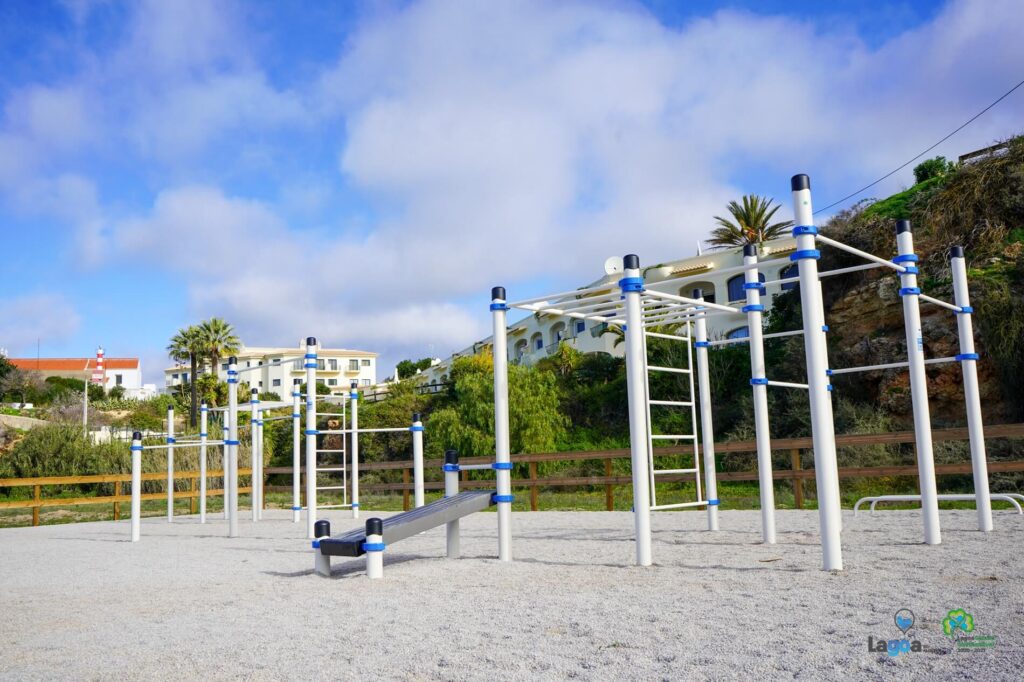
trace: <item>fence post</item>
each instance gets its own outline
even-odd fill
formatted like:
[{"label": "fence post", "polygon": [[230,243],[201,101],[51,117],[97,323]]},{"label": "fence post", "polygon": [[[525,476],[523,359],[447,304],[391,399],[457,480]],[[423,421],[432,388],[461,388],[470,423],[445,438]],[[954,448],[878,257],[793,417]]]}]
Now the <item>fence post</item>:
[{"label": "fence post", "polygon": [[[605,488],[605,502],[607,511],[614,511],[614,486],[610,483],[606,483]],[[605,476],[611,478],[613,468],[611,459],[605,459]]]},{"label": "fence post", "polygon": [[194,514],[198,513],[197,504],[196,489],[197,477],[194,475],[189,475],[189,490],[190,494],[189,499],[189,504],[190,514]]},{"label": "fence post", "polygon": [[34,485],[34,500],[37,505],[33,507],[32,514],[32,525],[36,526],[40,525],[40,508],[39,504],[41,500],[41,485]]},{"label": "fence post", "polygon": [[[803,479],[794,475],[793,484],[795,500],[795,506],[799,509],[804,509],[804,500]],[[798,472],[802,470],[801,453],[800,449],[791,449],[791,467],[794,472]]]},{"label": "fence post", "polygon": [[409,487],[410,479],[409,471],[406,467],[402,469],[403,495],[403,511],[410,511],[410,495],[408,485]]},{"label": "fence post", "polygon": [[[113,520],[115,521],[120,520],[120,503],[116,499],[113,503]],[[113,484],[113,494],[115,498],[121,495],[121,485],[120,481],[115,481]]]},{"label": "fence post", "polygon": [[530,495],[531,511],[538,511],[538,500],[537,477],[537,462],[529,462],[529,475],[531,483]]}]

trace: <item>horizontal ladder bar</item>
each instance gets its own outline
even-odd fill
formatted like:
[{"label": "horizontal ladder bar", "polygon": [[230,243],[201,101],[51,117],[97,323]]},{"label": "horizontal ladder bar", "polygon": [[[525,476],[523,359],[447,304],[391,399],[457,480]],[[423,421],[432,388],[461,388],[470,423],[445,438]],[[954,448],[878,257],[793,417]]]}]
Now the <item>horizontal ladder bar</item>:
[{"label": "horizontal ladder bar", "polygon": [[690,407],[694,406],[692,401],[681,401],[659,400],[650,400],[647,402],[651,405],[671,406]]},{"label": "horizontal ladder bar", "polygon": [[655,511],[677,509],[705,506],[707,505],[707,501],[694,501],[696,502],[679,503],[659,505],[652,506],[648,509]]},{"label": "horizontal ladder bar", "polygon": [[[904,368],[910,366],[906,360],[902,362],[892,363],[855,367],[834,369],[830,370],[832,375],[836,375],[860,372],[875,371]],[[924,365],[930,365],[957,362],[955,357],[940,358],[928,359],[924,361]]]},{"label": "horizontal ladder bar", "polygon": [[666,475],[679,474],[698,473],[698,468],[687,468],[685,469],[675,469],[657,470],[653,470],[653,475]]},{"label": "horizontal ladder bar", "polygon": [[690,337],[686,336],[681,336],[662,333],[645,331],[644,334],[649,337],[654,337],[658,338],[675,340],[690,341]]},{"label": "horizontal ladder bar", "polygon": [[696,437],[693,435],[651,435],[650,438],[657,440],[678,440],[687,439],[691,440]]}]

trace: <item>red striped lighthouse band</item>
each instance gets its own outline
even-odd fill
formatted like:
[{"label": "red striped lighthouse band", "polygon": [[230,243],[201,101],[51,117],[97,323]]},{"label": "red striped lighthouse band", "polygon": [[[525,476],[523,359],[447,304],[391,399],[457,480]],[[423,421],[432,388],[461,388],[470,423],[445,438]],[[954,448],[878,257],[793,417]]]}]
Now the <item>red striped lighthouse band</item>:
[{"label": "red striped lighthouse band", "polygon": [[103,384],[105,379],[104,360],[104,351],[102,347],[97,349],[96,356],[96,360],[91,379],[91,383]]}]

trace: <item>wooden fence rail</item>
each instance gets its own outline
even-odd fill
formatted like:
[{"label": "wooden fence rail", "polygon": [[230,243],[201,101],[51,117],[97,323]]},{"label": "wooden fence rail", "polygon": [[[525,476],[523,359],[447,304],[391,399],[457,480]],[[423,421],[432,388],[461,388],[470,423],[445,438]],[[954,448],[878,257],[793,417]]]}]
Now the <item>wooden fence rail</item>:
[{"label": "wooden fence rail", "polygon": [[[604,487],[606,509],[614,509],[614,487],[632,484],[631,475],[613,475],[613,460],[630,458],[630,451],[626,448],[609,450],[520,454],[511,456],[513,463],[527,464],[528,478],[518,478],[511,481],[514,488],[529,489],[530,509],[537,511],[539,489],[562,487]],[[130,494],[123,494],[124,484],[131,481],[131,473],[0,479],[0,488],[29,487],[33,489],[32,499],[0,501],[0,509],[32,508],[34,525],[39,525],[39,509],[47,507],[111,503],[115,520],[120,517],[120,502],[130,502]],[[806,469],[801,466],[802,451],[812,448],[811,438],[772,439],[771,444],[773,451],[789,451],[790,469],[774,469],[774,479],[792,482],[797,508],[804,507],[803,482],[816,476],[813,468]],[[410,504],[412,460],[360,463],[360,472],[401,471],[402,482],[361,484],[363,492],[403,493],[403,508],[408,509]],[[539,477],[537,464],[544,462],[601,460],[605,462],[603,476],[567,476]],[[837,448],[851,448],[878,445],[914,443],[913,431],[879,434],[849,434],[836,437]],[[43,498],[43,486],[103,484],[114,483],[114,495],[68,498]],[[871,467],[848,467],[839,469],[839,478],[910,476],[918,475],[915,464]],[[191,513],[196,513],[199,471],[183,471],[175,473],[175,480],[188,480],[190,489],[174,492],[174,499],[189,499]],[[986,425],[986,439],[1024,439],[1024,424]],[[715,444],[716,454],[744,453],[756,451],[755,441],[732,441]],[[964,441],[968,439],[966,427],[933,430],[933,441]],[[1024,460],[988,462],[989,473],[1024,472]],[[971,462],[935,465],[937,475],[962,475],[971,473]],[[719,471],[716,478],[721,481],[752,481],[758,478],[757,471]],[[490,480],[470,480],[464,471],[461,484],[464,488],[481,488],[493,486]],[[292,474],[292,467],[268,467],[264,471],[266,477]],[[143,473],[142,481],[166,481],[165,472]],[[478,464],[492,461],[493,457],[463,457],[463,464]],[[433,459],[424,461],[425,470],[440,470],[443,460]],[[425,490],[443,490],[443,481],[425,481]],[[688,475],[667,475],[658,479],[670,482],[688,480]],[[656,448],[655,455],[678,455],[678,449]],[[166,492],[142,494],[142,499],[166,499]],[[267,486],[263,489],[270,491],[291,492],[292,486]],[[207,471],[209,478],[221,478],[223,471]],[[207,490],[209,496],[223,496],[223,490]],[[251,469],[239,469],[239,476],[251,475]],[[251,493],[251,487],[242,487],[240,493]],[[306,478],[304,466],[299,475]]]}]

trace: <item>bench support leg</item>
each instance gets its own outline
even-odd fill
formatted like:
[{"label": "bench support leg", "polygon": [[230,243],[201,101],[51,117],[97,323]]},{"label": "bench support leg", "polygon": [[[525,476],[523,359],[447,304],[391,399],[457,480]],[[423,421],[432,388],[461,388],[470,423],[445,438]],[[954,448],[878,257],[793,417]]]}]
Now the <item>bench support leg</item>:
[{"label": "bench support leg", "polygon": [[316,574],[325,577],[331,577],[331,557],[322,553],[319,547],[314,548],[315,556],[314,569]]}]

